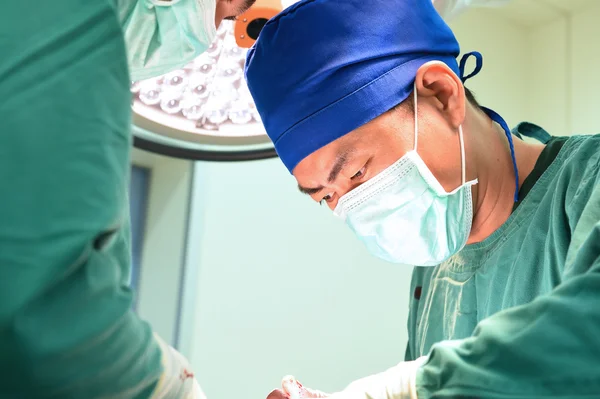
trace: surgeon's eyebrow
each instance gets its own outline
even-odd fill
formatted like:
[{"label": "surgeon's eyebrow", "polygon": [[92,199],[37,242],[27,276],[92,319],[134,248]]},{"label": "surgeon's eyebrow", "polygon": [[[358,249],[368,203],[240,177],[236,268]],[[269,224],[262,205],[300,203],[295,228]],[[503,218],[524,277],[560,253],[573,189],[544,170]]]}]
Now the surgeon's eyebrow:
[{"label": "surgeon's eyebrow", "polygon": [[[328,182],[331,183],[335,181],[341,172],[348,162],[352,151],[351,149],[346,149],[337,154],[336,159],[334,165],[331,170],[328,177]],[[324,186],[310,187],[305,187],[298,185],[299,190],[304,194],[311,195],[315,194],[324,189]]]}]

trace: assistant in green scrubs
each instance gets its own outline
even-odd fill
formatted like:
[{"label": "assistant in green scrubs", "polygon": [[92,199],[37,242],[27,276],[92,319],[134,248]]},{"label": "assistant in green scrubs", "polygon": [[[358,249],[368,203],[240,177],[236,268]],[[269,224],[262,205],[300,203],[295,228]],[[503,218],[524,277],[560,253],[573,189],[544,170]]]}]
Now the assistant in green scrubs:
[{"label": "assistant in green scrubs", "polygon": [[[534,168],[520,188],[520,198],[508,220],[484,241],[467,246],[449,260],[434,268],[415,267],[411,287],[410,312],[408,325],[409,337],[406,360],[412,360],[429,354],[428,361],[418,372],[416,381],[419,399],[432,397],[521,398],[559,397],[564,398],[600,398],[600,349],[598,343],[600,325],[600,135],[590,136],[556,137],[549,139]],[[524,122],[513,133],[536,137],[545,137],[549,134],[534,125]]]},{"label": "assistant in green scrubs", "polygon": [[42,2],[25,0],[5,3],[0,17],[0,398],[205,398],[187,360],[158,336],[132,312],[133,294],[128,286],[131,271],[129,219],[127,197],[131,141],[131,80],[159,76],[190,61],[208,47],[221,20],[244,13],[255,1],[237,0],[73,0]]},{"label": "assistant in green scrubs", "polygon": [[162,373],[161,353],[149,327],[131,311],[133,294],[129,288],[130,258],[127,201],[130,140],[130,82],[121,27],[114,0],[70,0],[45,2],[25,0],[7,2],[2,6],[0,31],[0,283],[0,398],[148,398]]}]

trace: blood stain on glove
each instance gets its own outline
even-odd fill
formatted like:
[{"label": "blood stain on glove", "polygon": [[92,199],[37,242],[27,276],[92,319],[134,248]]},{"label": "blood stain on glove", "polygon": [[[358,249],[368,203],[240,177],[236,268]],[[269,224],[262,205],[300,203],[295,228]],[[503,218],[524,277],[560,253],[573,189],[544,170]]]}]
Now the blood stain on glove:
[{"label": "blood stain on glove", "polygon": [[180,375],[180,379],[183,381],[189,378],[194,378],[194,373],[187,370],[188,369],[183,369]]},{"label": "blood stain on glove", "polygon": [[302,386],[303,385],[292,376],[287,376],[282,379],[282,387],[285,393],[288,395],[290,399],[300,399],[305,397],[304,393],[305,391]]},{"label": "blood stain on glove", "polygon": [[291,399],[318,398],[325,398],[329,396],[329,395],[320,391],[313,390],[305,387],[298,381],[292,376],[287,376],[283,378],[282,383],[283,392],[287,398]]}]

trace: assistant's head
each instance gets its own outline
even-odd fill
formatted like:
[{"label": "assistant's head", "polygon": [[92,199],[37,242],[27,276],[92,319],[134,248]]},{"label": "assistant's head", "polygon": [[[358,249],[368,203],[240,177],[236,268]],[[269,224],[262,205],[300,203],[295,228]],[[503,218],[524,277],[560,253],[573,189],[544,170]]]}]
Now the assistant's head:
[{"label": "assistant's head", "polygon": [[153,78],[183,67],[208,49],[216,36],[217,29],[224,19],[232,19],[244,13],[256,0],[149,0],[145,2],[136,2],[121,13],[123,33],[126,44],[130,76],[132,82]]}]

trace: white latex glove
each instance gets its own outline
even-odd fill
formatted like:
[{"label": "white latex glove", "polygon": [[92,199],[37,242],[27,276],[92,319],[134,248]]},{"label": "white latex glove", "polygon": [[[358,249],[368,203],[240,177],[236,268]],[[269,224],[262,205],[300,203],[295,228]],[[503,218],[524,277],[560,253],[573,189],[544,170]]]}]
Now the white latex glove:
[{"label": "white latex glove", "polygon": [[154,337],[160,347],[162,354],[163,373],[150,399],[207,399],[197,381],[186,358],[155,334]]},{"label": "white latex glove", "polygon": [[360,379],[350,384],[347,388],[340,392],[329,395],[323,393],[319,391],[314,391],[304,387],[292,377],[285,377],[282,384],[284,392],[289,399],[320,398],[337,399],[418,399],[415,386],[416,373],[418,369],[427,360],[426,356],[411,362],[403,362],[381,373]]},{"label": "white latex glove", "polygon": [[316,398],[326,398],[331,395],[324,393],[320,391],[313,390],[305,387],[298,381],[292,376],[285,376],[282,381],[282,386],[284,397],[291,399]]},{"label": "white latex glove", "polygon": [[503,6],[511,0],[432,0],[435,8],[445,21],[449,21],[470,7],[496,7]]}]

